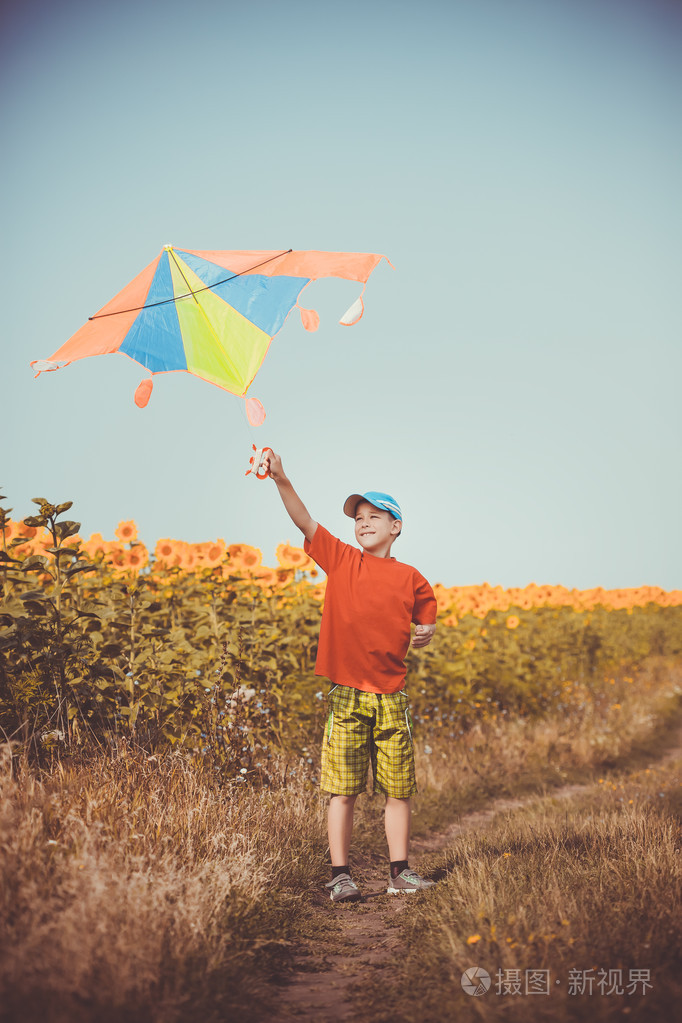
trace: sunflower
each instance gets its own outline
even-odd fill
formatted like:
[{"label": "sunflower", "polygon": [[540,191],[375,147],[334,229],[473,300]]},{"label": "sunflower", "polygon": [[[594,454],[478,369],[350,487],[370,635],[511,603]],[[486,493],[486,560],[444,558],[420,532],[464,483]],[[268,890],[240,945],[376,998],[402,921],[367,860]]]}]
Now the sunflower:
[{"label": "sunflower", "polygon": [[[19,535],[14,538],[14,539],[11,549],[13,557],[27,557],[35,553],[32,539],[28,538],[23,538]],[[44,554],[46,553],[41,547],[37,553]]]},{"label": "sunflower", "polygon": [[180,554],[178,542],[168,538],[158,539],[154,552],[156,562],[165,567],[172,567],[180,564]]},{"label": "sunflower", "polygon": [[115,531],[115,535],[122,543],[129,543],[137,539],[138,532],[136,523],[132,520],[120,521]]},{"label": "sunflower", "polygon": [[453,603],[453,594],[451,590],[437,582],[433,588],[437,603],[438,612],[443,612],[449,610]]},{"label": "sunflower", "polygon": [[[53,556],[48,552],[53,548],[54,542],[53,536],[47,528],[43,527],[33,529],[33,536],[18,546],[22,554],[27,555],[31,554]],[[72,538],[68,538],[62,546],[69,546],[72,542]],[[21,534],[16,538],[21,540]]]},{"label": "sunflower", "polygon": [[203,563],[210,567],[219,566],[223,561],[226,554],[226,546],[223,540],[219,539],[215,541],[207,543],[203,545]]},{"label": "sunflower", "polygon": [[148,564],[149,558],[149,553],[144,544],[140,543],[133,546],[125,553],[124,562],[126,567],[134,571],[138,572]]},{"label": "sunflower", "polygon": [[270,589],[275,587],[278,581],[277,577],[277,573],[275,569],[264,566],[260,566],[253,571],[252,576],[255,582],[264,589]]},{"label": "sunflower", "polygon": [[506,627],[511,630],[517,628],[520,623],[520,619],[515,615],[509,615],[506,620]]},{"label": "sunflower", "polygon": [[89,540],[84,543],[84,549],[89,558],[93,558],[105,555],[109,546],[100,533],[92,533]]},{"label": "sunflower", "polygon": [[106,559],[115,571],[127,571],[127,566],[125,562],[126,552],[125,548],[118,544],[110,543],[107,553]]},{"label": "sunflower", "polygon": [[294,547],[287,543],[281,543],[276,550],[276,555],[281,567],[287,569],[292,568],[300,570],[308,570],[314,566],[314,562],[306,553],[302,548]]},{"label": "sunflower", "polygon": [[233,571],[250,571],[259,567],[262,562],[262,552],[257,548],[244,544],[232,544],[227,549],[230,559],[230,565]]},{"label": "sunflower", "polygon": [[287,568],[279,568],[275,570],[277,578],[277,584],[279,588],[284,587],[294,580],[294,570]]},{"label": "sunflower", "polygon": [[186,542],[178,542],[180,561],[181,568],[186,571],[190,571],[197,567],[199,560],[199,555],[194,545]]},{"label": "sunflower", "polygon": [[[4,526],[4,535],[6,544],[7,544],[18,535],[18,524],[15,520],[6,519]],[[0,530],[0,535],[2,534],[2,530]]]}]

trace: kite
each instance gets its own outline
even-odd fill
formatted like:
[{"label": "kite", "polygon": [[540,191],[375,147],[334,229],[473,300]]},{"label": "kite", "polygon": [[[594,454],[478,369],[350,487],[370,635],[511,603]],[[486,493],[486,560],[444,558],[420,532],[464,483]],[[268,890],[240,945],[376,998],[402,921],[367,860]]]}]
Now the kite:
[{"label": "kite", "polygon": [[348,327],[358,322],[364,311],[362,297],[369,276],[384,257],[378,254],[311,251],[200,251],[176,249],[167,244],[158,256],[47,360],[32,361],[36,376],[90,356],[121,352],[143,366],[149,373],[135,391],[135,403],[142,408],[149,402],[155,374],[183,370],[244,398],[249,423],[257,427],[266,416],[260,400],[246,395],[267,354],[272,339],[280,330],[294,305],[299,309],[304,329],[314,332],[320,323],[317,311],[299,306],[299,295],[311,282],[323,277],[345,278],[364,284],[360,295],[339,322]]}]

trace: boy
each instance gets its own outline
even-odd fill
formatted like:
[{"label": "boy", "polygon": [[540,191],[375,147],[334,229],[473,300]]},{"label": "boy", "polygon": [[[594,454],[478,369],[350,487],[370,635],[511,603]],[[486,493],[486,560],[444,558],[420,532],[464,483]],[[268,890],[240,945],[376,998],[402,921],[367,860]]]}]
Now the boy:
[{"label": "boy", "polygon": [[391,557],[391,546],[402,530],[402,514],[396,501],[389,495],[373,492],[351,495],[344,504],[344,513],[355,520],[355,536],[361,551],[337,539],[313,520],[283,470],[281,458],[272,451],[264,463],[292,520],[305,536],[304,548],[328,576],[315,673],[331,679],[329,698],[330,711],[323,744],[321,788],[331,793],[328,814],[328,833],[333,877],[327,886],[332,902],[360,901],[361,895],[350,874],[349,855],[355,799],[365,788],[371,758],[375,787],[385,794],[385,827],[390,859],[389,894],[417,892],[433,885],[409,868],[410,796],[416,792],[413,748],[407,697],[403,691],[406,672],[404,660],[410,642],[411,622],[417,624],[412,646],[419,649],[429,643],[434,635],[437,606],[431,585],[414,569]]}]

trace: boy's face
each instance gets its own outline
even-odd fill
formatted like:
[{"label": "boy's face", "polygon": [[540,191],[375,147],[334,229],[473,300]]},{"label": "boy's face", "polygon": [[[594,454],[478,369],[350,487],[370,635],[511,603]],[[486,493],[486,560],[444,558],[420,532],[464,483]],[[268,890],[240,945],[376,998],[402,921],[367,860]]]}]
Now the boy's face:
[{"label": "boy's face", "polygon": [[369,553],[386,557],[392,543],[401,530],[401,523],[388,512],[380,509],[366,501],[362,501],[357,504],[355,515],[355,536],[360,546]]}]

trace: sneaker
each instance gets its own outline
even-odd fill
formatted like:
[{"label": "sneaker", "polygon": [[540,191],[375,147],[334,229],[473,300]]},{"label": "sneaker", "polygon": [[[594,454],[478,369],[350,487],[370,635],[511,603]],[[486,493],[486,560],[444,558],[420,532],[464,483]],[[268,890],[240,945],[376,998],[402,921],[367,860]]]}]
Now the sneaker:
[{"label": "sneaker", "polygon": [[423,878],[415,871],[410,868],[406,868],[395,878],[390,878],[387,890],[388,894],[401,894],[420,891],[424,890],[433,886],[435,882]]},{"label": "sneaker", "polygon": [[355,883],[351,878],[349,874],[344,873],[338,875],[324,886],[330,890],[330,899],[334,902],[346,902],[361,901],[362,897],[360,891]]}]

